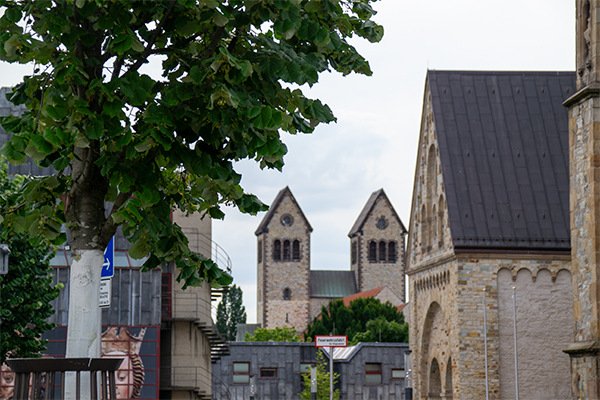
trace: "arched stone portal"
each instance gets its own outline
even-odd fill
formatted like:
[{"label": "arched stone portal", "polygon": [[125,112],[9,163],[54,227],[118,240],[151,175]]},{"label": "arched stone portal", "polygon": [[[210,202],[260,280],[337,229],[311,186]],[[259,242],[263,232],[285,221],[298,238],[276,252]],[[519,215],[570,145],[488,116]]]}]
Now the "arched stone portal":
[{"label": "arched stone portal", "polygon": [[441,374],[439,365],[436,359],[432,358],[429,374],[429,388],[428,399],[435,399],[440,398],[441,390],[442,390],[441,383]]},{"label": "arched stone portal", "polygon": [[423,329],[423,333],[420,358],[420,370],[425,373],[421,376],[420,389],[420,397],[423,399],[435,399],[440,398],[442,389],[441,382],[441,373],[439,363],[435,357],[438,357],[444,353],[448,354],[448,329],[440,304],[434,301],[429,307]]},{"label": "arched stone portal", "polygon": [[445,399],[452,399],[453,397],[453,393],[452,372],[452,360],[450,356],[446,365],[445,382]]}]

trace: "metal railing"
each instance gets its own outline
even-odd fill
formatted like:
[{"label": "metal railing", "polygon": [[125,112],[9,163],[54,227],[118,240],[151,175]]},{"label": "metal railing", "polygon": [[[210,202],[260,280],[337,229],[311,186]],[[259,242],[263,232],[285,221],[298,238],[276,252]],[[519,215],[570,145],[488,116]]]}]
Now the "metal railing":
[{"label": "metal railing", "polygon": [[231,400],[231,394],[227,385],[211,373],[208,369],[198,366],[171,367],[165,366],[160,368],[160,383],[161,389],[172,390],[193,390],[201,397],[208,398],[215,398]]},{"label": "metal railing", "polygon": [[182,231],[188,239],[190,249],[211,259],[222,269],[231,274],[232,263],[230,257],[220,245],[215,242],[208,236],[200,232],[198,228],[184,227],[183,226]]}]

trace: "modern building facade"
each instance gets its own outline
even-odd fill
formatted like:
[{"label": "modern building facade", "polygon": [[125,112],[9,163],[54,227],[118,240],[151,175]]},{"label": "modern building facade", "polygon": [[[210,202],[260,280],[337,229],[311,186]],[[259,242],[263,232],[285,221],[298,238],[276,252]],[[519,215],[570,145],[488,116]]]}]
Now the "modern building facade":
[{"label": "modern building facade", "polygon": [[[322,350],[315,347],[315,343],[289,342],[231,342],[231,354],[222,358],[216,362],[213,369],[216,380],[228,387],[228,392],[214,396],[218,400],[246,400],[252,396],[256,399],[272,400],[297,399],[299,394],[304,388],[303,374],[310,373],[310,366],[316,364],[317,352]],[[340,400],[405,400],[405,354],[408,349],[408,343],[361,343],[346,348],[336,348],[334,354],[334,372],[339,374],[340,378],[335,388],[340,390]],[[324,353],[327,364],[329,360],[328,349]]]}]

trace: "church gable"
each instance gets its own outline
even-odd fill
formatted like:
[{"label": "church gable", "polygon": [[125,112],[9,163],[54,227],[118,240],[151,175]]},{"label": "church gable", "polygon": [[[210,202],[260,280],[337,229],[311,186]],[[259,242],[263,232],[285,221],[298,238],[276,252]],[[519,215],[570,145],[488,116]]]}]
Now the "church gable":
[{"label": "church gable", "polygon": [[261,222],[255,233],[258,237],[261,233],[269,233],[271,229],[281,231],[280,225],[286,228],[290,228],[296,223],[296,229],[300,227],[308,232],[312,232],[312,228],[306,217],[297,202],[290,189],[287,186],[279,192],[269,210]]},{"label": "church gable", "polygon": [[439,156],[439,147],[430,90],[428,81],[426,88],[426,94],[424,104],[416,171],[409,231],[410,232],[407,252],[409,265],[412,266],[433,255],[445,252],[453,248],[448,227],[448,212],[446,204],[446,196]]}]

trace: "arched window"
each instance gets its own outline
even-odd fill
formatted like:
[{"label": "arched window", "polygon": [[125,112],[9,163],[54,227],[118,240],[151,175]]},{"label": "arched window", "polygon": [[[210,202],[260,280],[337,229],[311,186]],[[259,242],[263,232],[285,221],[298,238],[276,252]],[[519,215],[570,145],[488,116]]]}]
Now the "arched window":
[{"label": "arched window", "polygon": [[356,264],[357,260],[357,243],[358,242],[354,241],[351,246],[351,262],[353,265]]},{"label": "arched window", "polygon": [[428,226],[426,212],[425,205],[423,205],[421,213],[420,223],[421,231],[421,245],[423,249],[427,249],[427,244],[428,232],[427,234]]},{"label": "arched window", "polygon": [[258,242],[257,249],[257,253],[258,263],[261,263],[262,261],[262,242],[260,239]]},{"label": "arched window", "polygon": [[369,241],[369,262],[371,262],[372,263],[377,261],[377,244],[375,241],[371,241],[370,243]]},{"label": "arched window", "polygon": [[388,262],[393,263],[395,263],[397,260],[396,243],[392,241],[388,243]]},{"label": "arched window", "polygon": [[380,241],[379,244],[379,258],[378,258],[380,262],[384,262],[387,260],[386,243],[385,241]]},{"label": "arched window", "polygon": [[274,241],[273,248],[273,260],[276,261],[280,261],[281,259],[281,241],[277,239],[277,240]]},{"label": "arched window", "polygon": [[291,255],[290,242],[289,240],[284,240],[283,245],[283,260],[286,261],[291,259]]},{"label": "arched window", "polygon": [[292,292],[291,294],[291,289],[287,288],[286,287],[283,291],[283,300],[291,300]]},{"label": "arched window", "polygon": [[300,260],[300,244],[299,240],[294,240],[292,244],[292,256],[293,260]]},{"label": "arched window", "polygon": [[438,227],[439,231],[438,236],[438,244],[440,248],[443,247],[444,243],[444,213],[445,207],[444,198],[441,194],[439,201],[438,218]]}]

